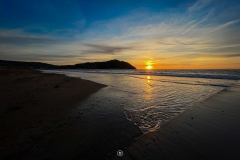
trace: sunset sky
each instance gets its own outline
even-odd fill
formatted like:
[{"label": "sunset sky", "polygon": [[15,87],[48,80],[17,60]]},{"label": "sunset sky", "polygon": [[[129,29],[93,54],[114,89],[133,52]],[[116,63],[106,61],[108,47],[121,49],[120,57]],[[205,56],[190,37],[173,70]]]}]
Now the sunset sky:
[{"label": "sunset sky", "polygon": [[5,60],[36,61],[54,64],[72,64],[97,61],[104,61],[114,59],[126,61],[130,63],[139,69],[143,69],[148,65],[153,66],[153,69],[226,69],[235,68],[240,69],[240,0],[121,0],[36,0],[32,1],[26,0],[0,0],[0,59]]}]

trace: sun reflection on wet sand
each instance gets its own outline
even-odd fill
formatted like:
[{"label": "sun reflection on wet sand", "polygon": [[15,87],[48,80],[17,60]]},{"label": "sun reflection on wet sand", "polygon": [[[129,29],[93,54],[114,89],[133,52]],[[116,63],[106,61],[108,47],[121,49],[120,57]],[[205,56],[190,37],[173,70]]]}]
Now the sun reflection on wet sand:
[{"label": "sun reflection on wet sand", "polygon": [[149,76],[147,76],[147,82],[149,83],[151,79],[151,77]]},{"label": "sun reflection on wet sand", "polygon": [[145,90],[146,94],[145,95],[145,100],[147,101],[151,100],[152,96],[152,87],[149,85],[151,78],[150,76],[147,76],[147,81]]}]

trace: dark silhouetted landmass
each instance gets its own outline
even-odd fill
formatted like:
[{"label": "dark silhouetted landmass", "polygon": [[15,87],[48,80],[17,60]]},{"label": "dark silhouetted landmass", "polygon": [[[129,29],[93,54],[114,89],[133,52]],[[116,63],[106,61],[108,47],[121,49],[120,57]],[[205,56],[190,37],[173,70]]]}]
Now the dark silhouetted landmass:
[{"label": "dark silhouetted landmass", "polygon": [[49,69],[53,68],[52,69],[56,67],[55,65],[47,64],[48,63],[34,62],[26,62],[16,61],[12,61],[0,60],[0,67],[3,68],[25,68],[40,69]]},{"label": "dark silhouetted landmass", "polygon": [[48,64],[47,63],[35,62],[28,62],[12,61],[0,60],[0,67],[3,68],[22,68],[41,69],[136,69],[135,67],[128,63],[123,61],[116,60],[112,60],[104,62],[90,62],[72,65],[64,65],[60,66]]},{"label": "dark silhouetted landmass", "polygon": [[77,64],[70,66],[72,65],[63,66],[59,66],[60,68],[75,69],[136,69],[135,67],[128,63],[123,61],[115,60],[109,60],[111,61],[101,62],[90,62],[92,63],[88,62],[86,63]]}]

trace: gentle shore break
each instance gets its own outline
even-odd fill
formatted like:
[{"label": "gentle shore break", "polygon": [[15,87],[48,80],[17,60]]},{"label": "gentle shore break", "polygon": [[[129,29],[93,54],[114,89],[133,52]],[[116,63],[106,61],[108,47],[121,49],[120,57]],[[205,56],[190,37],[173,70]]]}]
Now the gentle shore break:
[{"label": "gentle shore break", "polygon": [[214,95],[206,100],[195,106],[186,110],[186,111],[162,126],[161,128],[154,132],[150,132],[141,136],[133,143],[128,147],[125,148],[124,153],[139,160],[148,159],[188,159],[240,159],[240,154],[239,150],[240,142],[240,103],[239,99],[240,95],[240,80],[237,83]]}]

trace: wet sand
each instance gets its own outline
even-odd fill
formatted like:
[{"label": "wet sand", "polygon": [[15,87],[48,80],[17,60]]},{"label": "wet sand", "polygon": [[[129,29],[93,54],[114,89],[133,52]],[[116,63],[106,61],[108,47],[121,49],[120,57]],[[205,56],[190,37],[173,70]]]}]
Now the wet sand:
[{"label": "wet sand", "polygon": [[[197,105],[188,109],[172,120],[164,124],[161,128],[156,131],[145,134],[141,136],[130,145],[124,147],[125,157],[120,158],[123,159],[135,159],[139,160],[148,159],[195,159],[240,159],[240,151],[239,153],[240,140],[240,80],[236,84],[216,94]],[[114,159],[119,159],[116,155]]]},{"label": "wet sand", "polygon": [[126,119],[124,114],[121,110],[120,106],[122,101],[121,96],[127,96],[110,89],[104,85],[82,79],[69,77],[63,75],[49,74],[44,74],[36,70],[0,69],[0,150],[0,159],[93,159],[97,158],[103,159],[107,159],[123,145],[141,134],[140,130]]},{"label": "wet sand", "polygon": [[[124,104],[124,100],[128,94],[117,90],[114,87],[108,86],[77,78],[73,78],[62,75],[50,74],[45,74],[32,70],[6,70],[0,69],[0,135],[0,159],[135,159],[139,160],[144,159],[239,159],[240,155],[238,151],[240,144],[240,103],[239,99],[240,95],[240,82],[211,97],[195,106],[186,110],[178,116],[163,125],[160,129],[143,135],[139,128],[127,120],[125,115],[121,109]],[[123,157],[116,157],[116,151],[120,149],[124,151]]]}]

